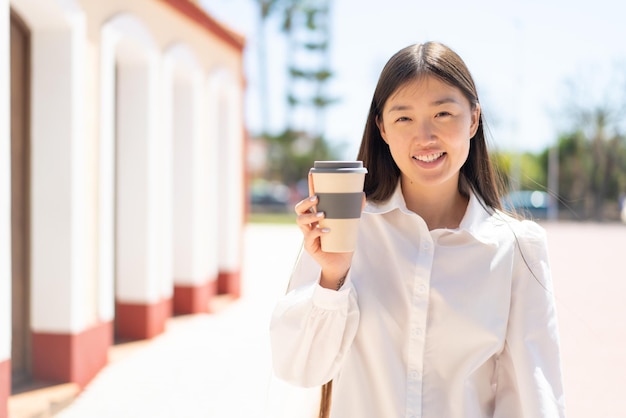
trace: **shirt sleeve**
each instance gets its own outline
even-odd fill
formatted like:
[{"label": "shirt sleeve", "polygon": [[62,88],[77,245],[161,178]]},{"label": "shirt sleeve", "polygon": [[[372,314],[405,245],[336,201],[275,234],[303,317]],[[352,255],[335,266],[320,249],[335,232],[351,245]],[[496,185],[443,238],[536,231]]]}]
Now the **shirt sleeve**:
[{"label": "shirt sleeve", "polygon": [[505,346],[497,362],[497,392],[494,417],[544,418],[565,417],[565,411],[557,320],[552,280],[549,265],[545,230],[533,222],[524,221],[521,228],[515,232],[517,245],[513,270],[511,304]]},{"label": "shirt sleeve", "polygon": [[355,336],[359,321],[359,313],[356,295],[349,273],[343,286],[339,291],[323,288],[319,283],[321,269],[308,253],[302,251],[291,278],[288,292],[276,304],[270,324],[270,338],[274,371],[277,377],[297,386],[308,387],[320,386],[336,376]]}]

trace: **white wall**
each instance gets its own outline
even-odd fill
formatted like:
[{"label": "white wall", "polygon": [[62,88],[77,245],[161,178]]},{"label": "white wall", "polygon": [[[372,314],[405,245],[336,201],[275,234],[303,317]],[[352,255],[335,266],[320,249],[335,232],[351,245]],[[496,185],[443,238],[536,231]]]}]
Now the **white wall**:
[{"label": "white wall", "polygon": [[[10,94],[0,94],[0,231],[4,231],[0,236],[0,362],[10,358],[11,354],[11,248],[11,234],[5,231],[11,231],[11,206],[10,173],[11,169],[10,134]],[[10,81],[9,74],[10,66],[9,37],[10,24],[9,17],[9,5],[8,0],[0,0],[0,92],[10,92]]]}]

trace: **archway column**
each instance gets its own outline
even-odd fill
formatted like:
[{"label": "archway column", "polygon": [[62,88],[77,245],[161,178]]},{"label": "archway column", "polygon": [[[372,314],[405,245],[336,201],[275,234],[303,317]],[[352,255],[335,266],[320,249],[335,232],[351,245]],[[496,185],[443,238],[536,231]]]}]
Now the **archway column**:
[{"label": "archway column", "polygon": [[[117,333],[120,337],[135,339],[150,338],[164,331],[165,320],[171,315],[171,269],[168,279],[167,272],[162,271],[162,257],[167,257],[162,242],[164,232],[160,223],[163,212],[163,178],[161,174],[163,154],[160,149],[163,141],[157,133],[158,75],[158,57],[154,56],[146,61],[136,62],[120,62],[118,67],[117,128],[117,179],[116,306]],[[162,285],[167,279],[170,283],[169,289]]]},{"label": "archway column", "polygon": [[111,343],[111,322],[97,322],[93,310],[93,292],[89,285],[94,279],[90,264],[95,250],[90,233],[88,212],[90,203],[89,186],[86,180],[93,177],[90,172],[93,168],[88,165],[88,151],[84,128],[85,112],[84,84],[85,78],[86,31],[84,15],[75,13],[67,17],[67,26],[32,28],[32,124],[31,128],[32,160],[31,271],[31,312],[33,359],[32,368],[34,378],[51,381],[69,381],[84,385],[107,363],[107,350]]},{"label": "archway column", "polygon": [[245,170],[243,117],[242,102],[242,89],[231,74],[223,70],[211,76],[209,83],[209,99],[211,103],[209,113],[212,117],[211,121],[212,127],[211,132],[217,155],[220,181],[216,189],[218,193],[217,205],[218,233],[218,294],[229,294],[239,298],[241,294],[241,274],[245,201]]},{"label": "archway column", "polygon": [[[3,232],[0,236],[0,418],[8,417],[7,401],[10,394],[11,382],[11,366],[10,362],[11,348],[11,236]],[[11,201],[10,178],[11,161],[10,142],[10,109],[9,94],[1,94],[0,99],[0,231],[11,231]],[[10,91],[9,72],[10,55],[9,50],[9,0],[0,0],[0,91],[6,92]]]},{"label": "archway column", "polygon": [[116,335],[122,339],[141,339],[154,337],[162,332],[172,311],[171,202],[171,151],[163,131],[161,73],[161,55],[146,29],[134,16],[122,13],[108,22],[101,28],[100,51],[100,73],[101,91],[99,165],[99,279],[99,312],[101,316],[115,317]]},{"label": "archway column", "polygon": [[186,314],[207,312],[209,308],[209,301],[215,295],[217,286],[217,258],[215,244],[215,217],[214,202],[218,200],[214,189],[210,185],[216,181],[217,170],[206,127],[206,102],[203,94],[205,87],[203,75],[197,63],[184,46],[178,45],[167,52],[166,59],[164,84],[166,88],[165,102],[168,108],[165,115],[171,115],[170,140],[173,150],[173,213],[174,227],[173,231],[174,277],[174,313]]}]

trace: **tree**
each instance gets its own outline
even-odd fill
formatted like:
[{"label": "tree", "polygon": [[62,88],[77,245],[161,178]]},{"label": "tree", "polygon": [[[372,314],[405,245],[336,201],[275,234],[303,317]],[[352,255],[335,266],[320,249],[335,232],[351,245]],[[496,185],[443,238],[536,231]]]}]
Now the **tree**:
[{"label": "tree", "polygon": [[518,155],[513,153],[495,152],[491,154],[492,163],[499,174],[503,183],[503,194],[513,190],[513,184],[511,184],[514,160],[517,160],[519,164],[519,171],[521,175],[519,179],[519,184],[515,186],[521,190],[542,190],[546,189],[547,175],[546,169],[537,155],[529,152],[522,153]]},{"label": "tree", "polygon": [[[626,142],[623,132],[626,120],[623,115],[626,108],[626,74],[620,67],[615,67],[606,77],[597,77],[598,70],[594,68],[594,77],[579,77],[567,81],[568,95],[564,103],[564,116],[570,125],[559,138],[558,145],[560,176],[559,186],[561,201],[580,218],[602,220],[616,207],[619,195],[626,192]],[[603,85],[594,85],[594,80],[602,80]],[[542,156],[544,163],[547,157],[545,152]]]},{"label": "tree", "polygon": [[267,56],[267,23],[269,18],[275,11],[281,0],[255,0],[258,4],[259,16],[259,21],[257,27],[257,53],[259,77],[259,96],[260,104],[259,109],[261,113],[261,122],[262,120],[261,132],[266,133],[268,129],[266,124],[269,120],[269,107],[266,105],[269,101],[267,67],[268,69]]},{"label": "tree", "polygon": [[266,178],[273,180],[279,180],[289,185],[295,184],[302,179],[305,179],[310,168],[314,160],[334,160],[338,150],[333,148],[325,141],[320,137],[312,137],[306,132],[299,132],[287,130],[278,135],[267,135],[266,138],[268,149],[268,164]]},{"label": "tree", "polygon": [[[267,104],[267,92],[270,87],[267,75],[267,51],[265,39],[266,28],[270,16],[281,16],[280,26],[288,44],[285,71],[288,82],[286,96],[288,110],[285,127],[282,133],[272,135],[265,126],[261,135],[265,140],[268,150],[268,164],[266,177],[292,184],[302,179],[315,160],[328,160],[337,158],[337,149],[330,146],[324,137],[325,126],[324,112],[335,100],[325,95],[325,87],[330,80],[333,74],[329,67],[330,23],[330,15],[329,0],[257,0],[259,7],[260,35],[264,38],[259,40],[259,61],[261,69],[262,96]],[[269,106],[262,106],[264,112],[263,119],[269,120]],[[296,120],[296,114],[305,114],[304,120]]]}]

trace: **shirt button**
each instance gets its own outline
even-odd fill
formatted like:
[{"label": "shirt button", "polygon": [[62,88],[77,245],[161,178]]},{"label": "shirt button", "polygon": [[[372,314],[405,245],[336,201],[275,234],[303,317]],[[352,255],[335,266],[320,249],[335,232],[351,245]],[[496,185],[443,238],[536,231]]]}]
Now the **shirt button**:
[{"label": "shirt button", "polygon": [[418,287],[418,291],[421,293],[427,292],[426,291],[427,289],[425,285],[421,285]]},{"label": "shirt button", "polygon": [[414,334],[419,337],[420,336],[421,336],[423,331],[422,330],[421,328],[417,328],[415,329],[414,330]]},{"label": "shirt button", "polygon": [[424,245],[422,246],[425,251],[426,249],[426,251],[430,249],[430,243],[426,242],[422,244]]},{"label": "shirt button", "polygon": [[414,379],[413,380],[417,379],[418,375],[417,371],[413,370],[411,371],[410,371],[409,375],[410,379]]}]

